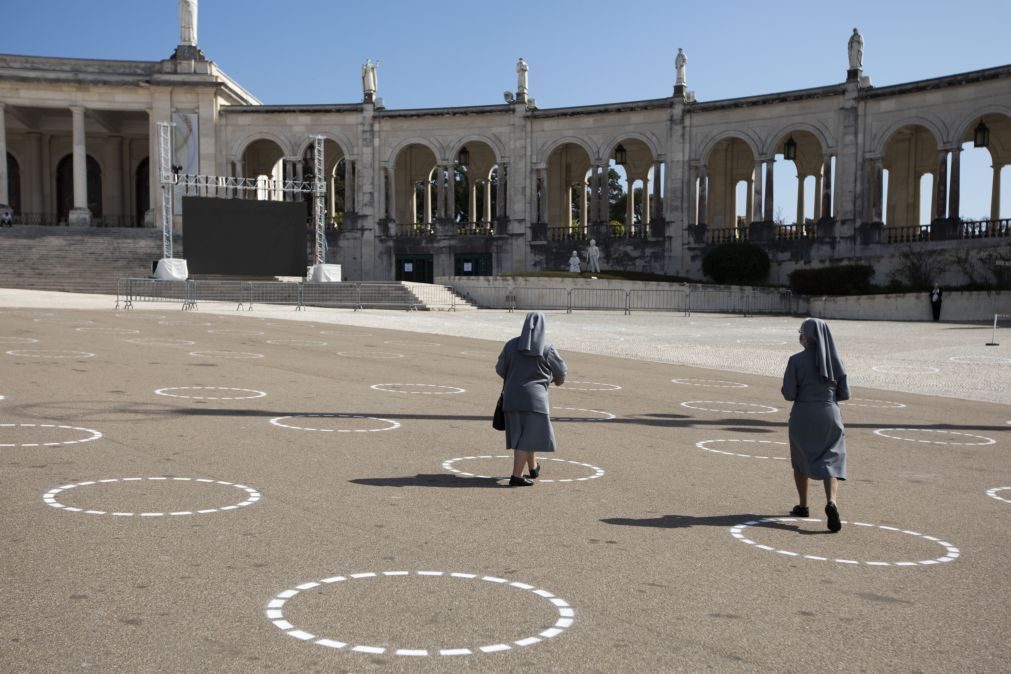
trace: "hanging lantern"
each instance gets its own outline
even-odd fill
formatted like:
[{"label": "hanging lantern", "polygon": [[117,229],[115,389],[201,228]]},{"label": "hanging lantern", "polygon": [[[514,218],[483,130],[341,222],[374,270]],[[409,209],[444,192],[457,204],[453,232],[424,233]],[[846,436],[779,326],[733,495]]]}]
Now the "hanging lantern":
[{"label": "hanging lantern", "polygon": [[974,132],[974,147],[979,148],[988,146],[989,142],[989,136],[990,134],[989,129],[985,123],[981,120]]},{"label": "hanging lantern", "polygon": [[458,161],[461,166],[465,166],[469,165],[470,154],[465,145],[460,151],[458,155]]},{"label": "hanging lantern", "polygon": [[616,147],[614,153],[614,161],[619,165],[625,165],[627,162],[627,152],[623,145],[620,142]]},{"label": "hanging lantern", "polygon": [[797,144],[791,135],[785,143],[784,146],[784,158],[787,160],[795,160],[797,151]]}]

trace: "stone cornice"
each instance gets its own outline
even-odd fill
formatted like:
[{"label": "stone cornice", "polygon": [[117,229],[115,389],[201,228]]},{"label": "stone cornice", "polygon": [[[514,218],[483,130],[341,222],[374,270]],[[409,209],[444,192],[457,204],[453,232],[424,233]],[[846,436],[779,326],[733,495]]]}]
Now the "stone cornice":
[{"label": "stone cornice", "polygon": [[359,113],[363,108],[363,103],[355,104],[316,104],[294,105],[231,105],[221,109],[229,114],[271,114],[294,113],[346,113],[350,112]]},{"label": "stone cornice", "polygon": [[860,97],[866,99],[894,96],[954,87],[993,80],[1011,78],[1011,65],[995,67],[911,82],[872,88],[861,91]]},{"label": "stone cornice", "polygon": [[393,110],[382,108],[376,110],[376,115],[385,118],[412,117],[451,116],[493,114],[507,114],[511,112],[513,106],[509,104],[498,104],[496,105],[414,109],[397,109]]},{"label": "stone cornice", "polygon": [[701,112],[749,107],[840,96],[844,93],[846,84],[838,84],[776,93],[737,98],[700,102],[686,103],[686,112]]},{"label": "stone cornice", "polygon": [[539,118],[562,117],[604,113],[614,113],[669,108],[673,106],[673,98],[664,98],[660,99],[651,99],[636,101],[559,108],[535,109],[530,113],[532,117]]}]

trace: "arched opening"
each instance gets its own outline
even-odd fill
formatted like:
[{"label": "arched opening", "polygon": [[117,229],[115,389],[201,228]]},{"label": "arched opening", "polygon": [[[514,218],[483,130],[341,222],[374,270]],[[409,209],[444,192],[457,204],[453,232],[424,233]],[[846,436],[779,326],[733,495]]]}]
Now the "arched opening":
[{"label": "arched opening", "polygon": [[[74,207],[73,155],[68,154],[57,164],[57,208],[59,222],[68,222],[70,210]],[[99,218],[103,215],[102,210],[102,177],[100,165],[90,154],[86,158],[87,207],[93,218]]]},{"label": "arched opening", "polygon": [[285,177],[284,172],[283,150],[275,141],[268,139],[259,139],[249,144],[244,151],[242,157],[244,176],[256,178],[256,190],[251,196],[258,200],[283,200],[284,194],[282,188]]},{"label": "arched opening", "polygon": [[655,159],[649,147],[639,139],[624,138],[617,143],[612,151],[607,173],[608,219],[611,225],[611,234],[629,237],[646,237],[649,222],[660,215],[658,193],[659,181],[654,178]]},{"label": "arched opening", "polygon": [[960,175],[952,190],[958,189],[959,216],[963,219],[977,223],[976,230],[985,231],[989,228],[986,223],[1010,217],[1011,211],[1011,197],[1006,178],[1009,173],[1005,170],[1011,163],[1011,118],[1003,114],[990,113],[974,118],[962,131],[960,139]]},{"label": "arched opening", "polygon": [[565,143],[554,149],[548,158],[546,172],[541,178],[539,189],[539,201],[538,210],[542,220],[548,224],[548,239],[556,240],[589,238],[586,226],[591,220],[590,208],[597,205],[595,198],[591,203],[590,187],[587,182],[591,172],[590,156],[583,147],[574,143]]},{"label": "arched opening", "polygon": [[773,221],[781,227],[779,235],[786,238],[809,236],[814,234],[813,224],[823,217],[823,212],[829,211],[826,216],[831,217],[831,198],[826,196],[826,186],[831,191],[831,185],[826,183],[826,179],[830,180],[830,167],[826,169],[825,158],[820,141],[813,133],[803,130],[793,130],[786,133],[777,144],[774,157],[773,172]]},{"label": "arched opening", "polygon": [[705,169],[705,180],[699,187],[699,221],[708,225],[711,231],[719,229],[722,233],[712,234],[711,240],[717,242],[722,238],[736,238],[739,194],[738,184],[744,182],[746,191],[740,198],[745,206],[743,212],[746,224],[755,220],[756,206],[754,200],[756,179],[761,181],[761,176],[756,176],[756,159],[749,145],[741,139],[731,137],[718,142],[707,158]]},{"label": "arched opening", "polygon": [[149,158],[144,158],[139,164],[135,172],[135,226],[140,227],[144,226],[144,218],[150,207]]},{"label": "arched opening", "polygon": [[454,164],[454,209],[453,218],[459,233],[486,233],[493,230],[493,223],[495,219],[504,215],[504,210],[499,203],[502,198],[497,158],[492,147],[480,141],[470,141],[461,147],[456,154]]},{"label": "arched opening", "polygon": [[394,169],[389,208],[393,218],[399,224],[398,233],[409,234],[413,232],[422,233],[429,231],[439,201],[435,189],[435,174],[443,171],[436,171],[436,157],[433,151],[425,145],[414,143],[402,148],[394,160]]},{"label": "arched opening", "polygon": [[[890,137],[884,148],[882,168],[888,171],[887,189],[880,181],[878,189],[872,189],[871,204],[873,212],[883,214],[882,221],[890,228],[913,228],[928,225],[933,219],[946,217],[947,206],[946,189],[940,189],[937,185],[947,188],[948,160],[941,157],[937,141],[932,133],[923,126],[914,124],[901,127]],[[924,175],[930,176],[932,188],[926,197],[921,187]]]},{"label": "arched opening", "polygon": [[[327,226],[339,228],[343,225],[345,214],[355,211],[354,195],[355,175],[356,168],[351,161],[350,176],[347,169],[349,160],[340,145],[331,139],[323,139],[323,168],[325,195],[324,199],[325,209],[324,221]],[[294,180],[310,182],[314,180],[315,162],[315,144],[309,144],[303,152],[300,164],[296,166]],[[307,223],[313,221],[313,201],[310,194],[304,193],[296,197],[306,202]]]},{"label": "arched opening", "polygon": [[16,217],[21,215],[21,181],[19,164],[13,155],[9,152],[6,153],[7,175],[7,183],[8,205],[12,210]]}]

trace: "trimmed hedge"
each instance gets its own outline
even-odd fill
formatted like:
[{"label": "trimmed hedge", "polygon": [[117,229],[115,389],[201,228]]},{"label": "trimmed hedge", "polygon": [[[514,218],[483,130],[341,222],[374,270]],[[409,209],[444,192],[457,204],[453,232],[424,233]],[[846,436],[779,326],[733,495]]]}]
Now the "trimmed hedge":
[{"label": "trimmed hedge", "polygon": [[790,287],[793,292],[804,295],[850,295],[867,294],[872,291],[871,280],[874,275],[874,269],[871,265],[852,264],[850,265],[838,265],[814,269],[798,269],[789,274]]},{"label": "trimmed hedge", "polygon": [[742,242],[722,244],[709,251],[704,257],[702,267],[704,274],[717,283],[724,284],[754,285],[766,281],[770,268],[770,260],[765,250],[751,243]]}]

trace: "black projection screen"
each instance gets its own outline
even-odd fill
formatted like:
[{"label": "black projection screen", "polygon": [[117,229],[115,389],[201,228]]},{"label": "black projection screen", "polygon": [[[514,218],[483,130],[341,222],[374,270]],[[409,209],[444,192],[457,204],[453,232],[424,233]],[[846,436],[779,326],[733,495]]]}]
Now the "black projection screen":
[{"label": "black projection screen", "polygon": [[183,237],[184,253],[189,273],[253,276],[305,276],[307,263],[306,203],[296,202],[261,201],[196,197],[183,197]]}]

